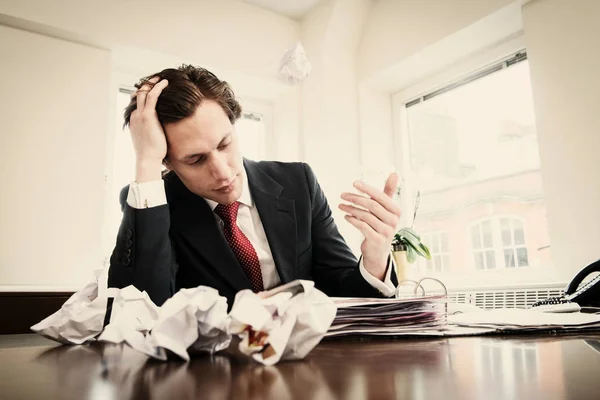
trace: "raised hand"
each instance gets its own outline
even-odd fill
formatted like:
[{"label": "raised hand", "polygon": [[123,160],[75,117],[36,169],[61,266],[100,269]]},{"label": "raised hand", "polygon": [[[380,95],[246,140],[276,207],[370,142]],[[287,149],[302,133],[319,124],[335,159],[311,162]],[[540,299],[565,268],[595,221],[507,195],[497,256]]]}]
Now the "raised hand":
[{"label": "raised hand", "polygon": [[360,181],[354,182],[354,187],[367,196],[346,192],[341,194],[341,198],[353,205],[340,204],[339,208],[348,214],[344,217],[362,233],[365,238],[361,245],[361,250],[363,258],[363,265],[370,274],[380,279],[384,278],[386,271],[388,257],[390,253],[391,244],[397,229],[401,214],[400,208],[393,200],[399,178],[396,173],[391,173],[386,181],[383,191],[377,189],[372,186]]}]

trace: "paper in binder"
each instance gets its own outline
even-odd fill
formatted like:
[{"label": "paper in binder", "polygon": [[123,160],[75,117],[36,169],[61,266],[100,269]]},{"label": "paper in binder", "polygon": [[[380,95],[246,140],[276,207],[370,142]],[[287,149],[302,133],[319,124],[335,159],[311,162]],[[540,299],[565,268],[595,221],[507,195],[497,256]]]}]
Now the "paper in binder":
[{"label": "paper in binder", "polygon": [[334,298],[334,302],[338,308],[336,316],[325,337],[353,336],[410,335],[421,335],[428,333],[435,335],[441,334],[447,327],[446,318],[446,295],[431,296],[401,299]]}]

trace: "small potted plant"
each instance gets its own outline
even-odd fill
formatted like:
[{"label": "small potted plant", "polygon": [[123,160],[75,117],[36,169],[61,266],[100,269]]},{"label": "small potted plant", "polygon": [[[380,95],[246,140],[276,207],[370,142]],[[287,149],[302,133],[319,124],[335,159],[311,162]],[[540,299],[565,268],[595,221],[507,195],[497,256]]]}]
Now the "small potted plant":
[{"label": "small potted plant", "polygon": [[392,252],[396,266],[396,270],[398,281],[404,280],[406,275],[407,264],[416,262],[417,256],[421,256],[429,260],[431,259],[430,249],[422,242],[420,237],[413,228],[417,213],[420,197],[420,192],[418,192],[415,203],[415,207],[412,226],[402,228],[396,233],[392,242]]}]

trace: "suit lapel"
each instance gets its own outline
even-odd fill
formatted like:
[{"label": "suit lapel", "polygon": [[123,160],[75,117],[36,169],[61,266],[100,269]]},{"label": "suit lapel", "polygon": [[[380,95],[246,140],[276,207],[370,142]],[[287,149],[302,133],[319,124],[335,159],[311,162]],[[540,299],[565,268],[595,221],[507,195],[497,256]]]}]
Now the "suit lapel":
[{"label": "suit lapel", "polygon": [[255,203],[264,228],[280,279],[284,284],[296,278],[297,260],[297,231],[294,201],[280,196],[284,188],[262,171],[256,163],[245,159],[244,164],[248,177],[251,195]]},{"label": "suit lapel", "polygon": [[251,284],[225,238],[210,207],[205,200],[189,191],[177,177],[173,176],[169,180],[168,185],[175,189],[166,193],[174,193],[168,200],[171,212],[172,224],[178,228],[179,233],[191,248],[195,249],[206,262],[201,265],[194,265],[195,268],[210,268],[217,272],[223,279],[231,285],[236,292],[243,289],[251,289]]}]

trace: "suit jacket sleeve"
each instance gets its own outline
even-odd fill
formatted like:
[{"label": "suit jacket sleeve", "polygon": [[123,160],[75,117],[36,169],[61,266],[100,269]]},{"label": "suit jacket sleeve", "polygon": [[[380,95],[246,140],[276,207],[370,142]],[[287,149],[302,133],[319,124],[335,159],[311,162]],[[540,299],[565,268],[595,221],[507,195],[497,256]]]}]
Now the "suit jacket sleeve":
[{"label": "suit jacket sleeve", "polygon": [[118,233],[115,247],[111,257],[107,286],[121,288],[132,285],[141,291],[146,291],[155,304],[161,305],[175,293],[175,279],[178,267],[175,261],[175,256],[169,235],[170,223],[170,216],[168,204],[142,209],[135,209],[128,205],[126,201],[128,187],[124,187],[120,195],[120,201],[123,213],[123,218]]},{"label": "suit jacket sleeve", "polygon": [[312,273],[316,286],[330,296],[353,297],[383,297],[382,293],[369,284],[362,276],[359,269],[359,263],[341,235],[336,225],[326,198],[310,166],[304,164],[305,173],[309,189],[312,212],[312,224],[311,228],[313,252],[313,268]]}]

